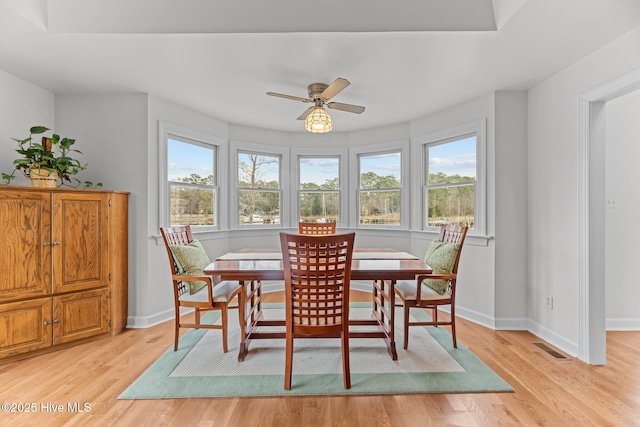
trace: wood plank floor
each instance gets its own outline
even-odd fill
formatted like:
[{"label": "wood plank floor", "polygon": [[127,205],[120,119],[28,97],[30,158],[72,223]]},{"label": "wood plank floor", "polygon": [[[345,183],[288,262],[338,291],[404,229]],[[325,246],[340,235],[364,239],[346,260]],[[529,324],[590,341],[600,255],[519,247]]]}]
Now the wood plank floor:
[{"label": "wood plank floor", "polygon": [[[640,426],[640,332],[611,332],[607,334],[607,366],[590,366],[570,357],[558,361],[532,343],[541,341],[530,333],[493,331],[460,319],[458,325],[459,340],[516,389],[515,393],[308,397],[130,400],[118,400],[117,396],[173,343],[172,321],[146,329],[132,329],[114,337],[85,344],[61,351],[0,366],[0,403],[11,402],[35,408],[35,413],[0,413],[0,425],[23,426],[205,426],[424,426]],[[68,405],[75,403],[86,412],[69,412]],[[368,300],[369,296],[354,292],[354,300]],[[58,405],[62,405],[62,412],[54,411]],[[279,295],[268,297],[277,300]]]}]

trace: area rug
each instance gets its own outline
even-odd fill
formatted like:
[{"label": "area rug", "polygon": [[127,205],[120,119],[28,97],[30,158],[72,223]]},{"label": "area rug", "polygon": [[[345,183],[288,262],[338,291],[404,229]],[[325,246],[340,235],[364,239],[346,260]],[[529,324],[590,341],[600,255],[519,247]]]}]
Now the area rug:
[{"label": "area rug", "polygon": [[[243,362],[237,362],[239,335],[236,317],[229,316],[229,352],[222,353],[220,331],[190,330],[180,338],[178,351],[174,352],[172,346],[120,395],[118,399],[151,399],[213,397],[309,395],[361,395],[384,394],[509,392],[514,389],[459,342],[457,349],[453,348],[451,336],[444,328],[414,327],[410,329],[409,350],[402,349],[401,312],[395,317],[400,325],[395,330],[398,349],[398,361],[392,360],[382,339],[350,339],[351,376],[352,388],[346,391],[343,386],[340,343],[339,339],[295,339],[294,347],[292,390],[284,391],[284,340],[252,340],[247,356]],[[351,310],[351,318],[365,318],[371,314],[370,303],[353,303]],[[284,311],[282,304],[266,304],[265,318],[282,318]],[[204,317],[205,323],[218,321],[219,313],[213,311]],[[416,318],[429,316],[420,310],[414,310]]]}]

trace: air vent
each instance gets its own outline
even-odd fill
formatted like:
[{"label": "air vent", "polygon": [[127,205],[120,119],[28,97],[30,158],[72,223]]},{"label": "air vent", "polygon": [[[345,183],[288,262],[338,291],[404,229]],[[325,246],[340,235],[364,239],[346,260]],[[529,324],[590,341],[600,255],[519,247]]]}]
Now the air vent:
[{"label": "air vent", "polygon": [[568,360],[565,356],[543,343],[532,343],[553,357],[558,360]]}]

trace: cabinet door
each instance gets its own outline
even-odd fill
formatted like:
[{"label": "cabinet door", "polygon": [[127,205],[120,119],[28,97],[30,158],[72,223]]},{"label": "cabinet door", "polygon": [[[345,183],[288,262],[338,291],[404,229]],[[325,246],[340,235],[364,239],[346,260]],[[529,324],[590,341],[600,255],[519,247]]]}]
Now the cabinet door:
[{"label": "cabinet door", "polygon": [[50,193],[34,193],[14,191],[0,191],[0,302],[43,296],[51,293],[51,248],[50,244],[51,230],[51,199]]},{"label": "cabinet door", "polygon": [[108,255],[107,196],[104,194],[76,192],[78,193],[54,193],[52,204],[52,246],[53,268],[53,293],[59,293],[89,289],[108,285]]},{"label": "cabinet door", "polygon": [[61,344],[109,332],[109,289],[96,289],[98,290],[87,291],[53,297],[53,314],[54,332],[53,345]]},{"label": "cabinet door", "polygon": [[48,297],[25,301],[9,303],[0,305],[0,358],[28,352],[52,346],[52,300]]}]

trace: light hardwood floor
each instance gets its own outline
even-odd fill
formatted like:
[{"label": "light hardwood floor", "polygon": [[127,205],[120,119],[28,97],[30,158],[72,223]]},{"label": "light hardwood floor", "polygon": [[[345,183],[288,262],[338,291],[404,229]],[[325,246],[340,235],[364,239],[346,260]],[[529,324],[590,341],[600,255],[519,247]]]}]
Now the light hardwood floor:
[{"label": "light hardwood floor", "polygon": [[[611,332],[607,334],[607,366],[591,366],[571,358],[559,361],[532,344],[541,340],[526,332],[496,332],[460,319],[458,323],[458,339],[516,389],[514,393],[397,395],[387,396],[356,396],[139,400],[118,400],[117,396],[173,343],[173,323],[169,322],[146,329],[133,329],[116,336],[45,355],[0,366],[0,403],[35,404],[36,413],[0,413],[0,425],[23,426],[198,426],[202,425],[229,426],[443,426],[640,426],[640,332]],[[68,403],[88,404],[90,411],[81,413],[68,412]],[[362,300],[370,297],[356,292],[353,299]],[[62,405],[64,412],[54,412],[56,405]]]}]

